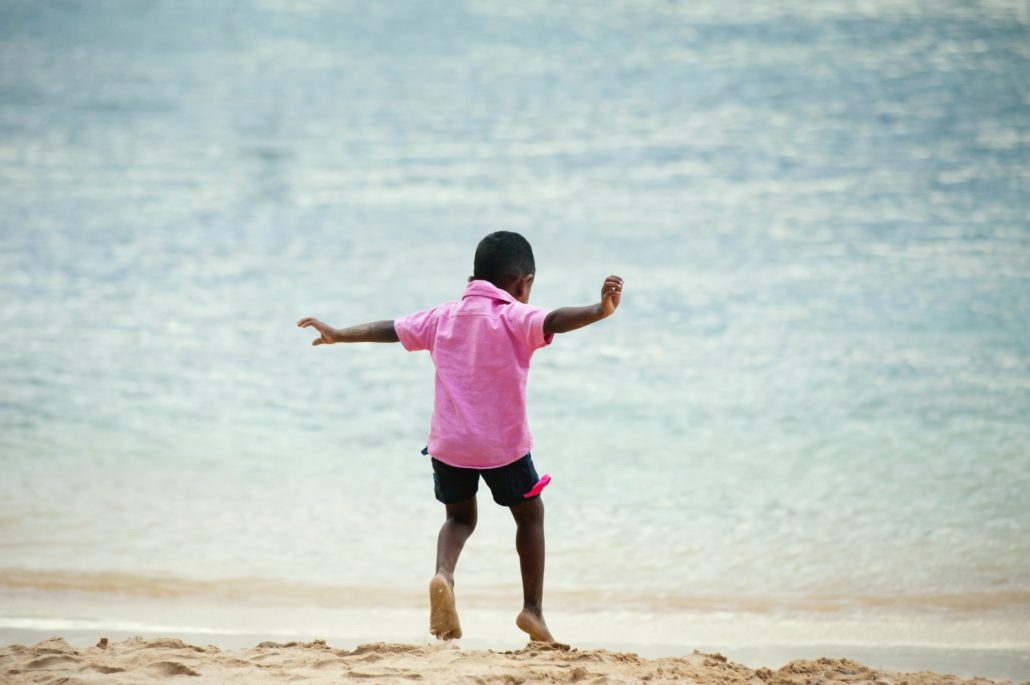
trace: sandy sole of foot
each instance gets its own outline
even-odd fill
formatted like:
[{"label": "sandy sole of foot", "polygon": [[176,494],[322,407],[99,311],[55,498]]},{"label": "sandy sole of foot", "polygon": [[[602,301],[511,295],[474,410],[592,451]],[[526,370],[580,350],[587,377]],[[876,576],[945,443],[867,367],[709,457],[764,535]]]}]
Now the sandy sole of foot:
[{"label": "sandy sole of foot", "polygon": [[462,635],[461,628],[452,588],[447,579],[437,574],[431,580],[429,586],[430,608],[430,632],[439,639],[446,640],[459,639]]},{"label": "sandy sole of foot", "polygon": [[554,642],[553,638],[546,625],[534,616],[524,611],[516,617],[516,625],[524,632],[528,635],[531,641],[546,642]]}]

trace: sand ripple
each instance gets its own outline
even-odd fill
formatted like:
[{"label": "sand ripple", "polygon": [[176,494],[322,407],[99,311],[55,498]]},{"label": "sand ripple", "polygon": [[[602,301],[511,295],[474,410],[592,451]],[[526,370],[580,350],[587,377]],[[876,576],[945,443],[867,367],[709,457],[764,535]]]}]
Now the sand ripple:
[{"label": "sand ripple", "polygon": [[990,685],[996,682],[980,678],[970,679],[931,673],[898,673],[879,671],[846,659],[797,660],[777,670],[748,668],[717,654],[694,653],[684,657],[647,660],[635,654],[593,650],[580,651],[566,645],[533,643],[520,650],[506,652],[465,651],[445,646],[420,646],[379,643],[362,645],[353,650],[335,649],[323,641],[277,643],[268,641],[251,648],[229,652],[213,646],[199,647],[173,639],[144,640],[138,637],[112,644],[103,639],[96,647],[78,650],[59,638],[52,638],[30,647],[15,645],[0,649],[0,681],[7,683],[141,683],[170,680],[194,683],[276,683],[288,681],[319,683],[341,682],[408,683],[415,681],[446,684],[481,683],[589,683],[593,684],[652,683],[694,683],[698,685],[922,685]]}]

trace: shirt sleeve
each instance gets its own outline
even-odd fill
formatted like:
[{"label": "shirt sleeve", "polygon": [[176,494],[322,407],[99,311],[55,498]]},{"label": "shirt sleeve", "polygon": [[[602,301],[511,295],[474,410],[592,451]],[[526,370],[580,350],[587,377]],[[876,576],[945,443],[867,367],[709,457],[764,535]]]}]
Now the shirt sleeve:
[{"label": "shirt sleeve", "polygon": [[550,344],[553,340],[555,334],[544,335],[543,327],[544,321],[551,310],[540,309],[527,305],[515,304],[510,318],[516,337],[525,344],[527,350],[531,352]]},{"label": "shirt sleeve", "polygon": [[438,306],[428,310],[423,310],[395,320],[394,327],[398,337],[404,348],[409,351],[432,350],[438,322]]}]

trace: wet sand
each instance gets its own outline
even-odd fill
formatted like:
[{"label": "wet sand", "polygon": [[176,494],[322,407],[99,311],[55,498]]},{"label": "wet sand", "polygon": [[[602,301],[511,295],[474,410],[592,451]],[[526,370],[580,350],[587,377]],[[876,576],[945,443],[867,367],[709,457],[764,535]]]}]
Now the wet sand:
[{"label": "wet sand", "polygon": [[309,642],[263,642],[253,647],[226,652],[214,646],[195,646],[174,638],[147,639],[136,637],[119,642],[98,641],[98,645],[80,650],[57,636],[31,646],[13,645],[0,649],[0,681],[7,683],[145,683],[184,678],[183,682],[198,683],[360,682],[391,683],[428,682],[446,684],[477,683],[694,683],[698,685],[810,685],[929,685],[946,684],[983,685],[1002,682],[979,678],[967,679],[929,672],[901,673],[873,669],[847,659],[794,660],[776,671],[765,668],[751,669],[717,654],[694,653],[676,658],[645,659],[633,653],[577,649],[561,644],[531,643],[522,649],[502,652],[457,649],[445,643],[429,646],[383,643],[363,644],[352,650],[337,649],[321,640]]}]

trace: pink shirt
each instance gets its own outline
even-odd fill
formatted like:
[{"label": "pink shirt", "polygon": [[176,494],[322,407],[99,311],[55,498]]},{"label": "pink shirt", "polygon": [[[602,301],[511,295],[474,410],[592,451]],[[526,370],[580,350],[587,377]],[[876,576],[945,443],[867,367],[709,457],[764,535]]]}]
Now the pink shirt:
[{"label": "pink shirt", "polygon": [[544,336],[543,323],[548,311],[520,303],[511,294],[482,279],[468,284],[459,301],[448,303],[395,320],[394,326],[401,343],[408,351],[429,350],[436,369],[434,410],[428,443],[429,455],[452,466],[483,469],[500,467],[516,461],[530,451],[532,443],[526,412],[526,387],[530,360],[535,350],[550,343],[554,336]]}]

